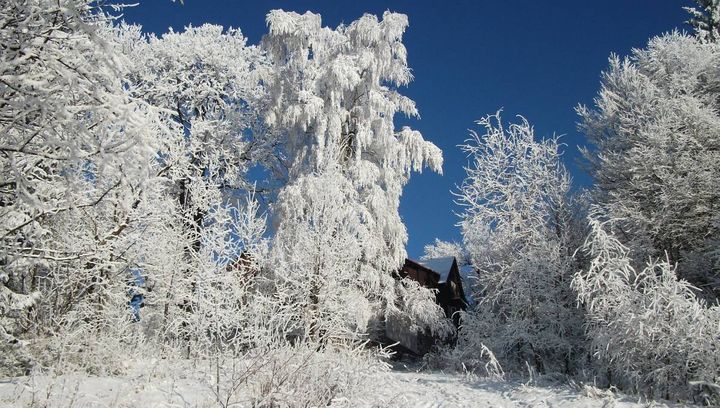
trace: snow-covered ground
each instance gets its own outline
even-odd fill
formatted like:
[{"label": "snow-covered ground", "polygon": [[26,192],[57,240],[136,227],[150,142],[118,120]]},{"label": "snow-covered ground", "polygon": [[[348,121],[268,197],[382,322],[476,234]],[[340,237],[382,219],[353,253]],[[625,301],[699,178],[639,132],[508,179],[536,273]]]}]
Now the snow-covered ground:
[{"label": "snow-covered ground", "polygon": [[596,407],[600,408],[661,407],[679,407],[680,405],[654,401],[649,403],[640,402],[637,397],[633,398],[588,386],[544,386],[525,384],[515,381],[502,381],[472,378],[436,372],[419,372],[396,370],[391,372],[392,386],[379,389],[378,396],[379,400],[387,401],[389,406],[406,407],[489,407],[495,408],[536,407],[574,407],[587,408]]},{"label": "snow-covered ground", "polygon": [[[397,368],[391,372],[378,376],[375,388],[368,392],[365,401],[349,401],[338,399],[334,405],[358,407],[534,407],[624,408],[639,407],[679,407],[683,405],[654,401],[648,402],[587,386],[543,386],[468,377],[438,372],[417,372],[407,369]],[[215,407],[212,390],[191,376],[175,375],[173,379],[160,379],[149,374],[123,377],[87,377],[73,376],[21,378],[0,381],[0,407],[36,406],[45,407]],[[250,406],[250,400],[245,404],[239,399],[240,406]]]}]

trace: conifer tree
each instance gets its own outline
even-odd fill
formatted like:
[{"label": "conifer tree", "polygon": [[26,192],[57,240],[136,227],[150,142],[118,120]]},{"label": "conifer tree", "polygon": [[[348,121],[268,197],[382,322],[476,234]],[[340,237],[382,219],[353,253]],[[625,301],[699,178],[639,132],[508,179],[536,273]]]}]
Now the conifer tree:
[{"label": "conifer tree", "polygon": [[694,0],[700,8],[690,7],[683,7],[692,17],[686,22],[694,28],[697,37],[700,41],[711,42],[717,42],[720,38],[720,1],[716,0]]}]

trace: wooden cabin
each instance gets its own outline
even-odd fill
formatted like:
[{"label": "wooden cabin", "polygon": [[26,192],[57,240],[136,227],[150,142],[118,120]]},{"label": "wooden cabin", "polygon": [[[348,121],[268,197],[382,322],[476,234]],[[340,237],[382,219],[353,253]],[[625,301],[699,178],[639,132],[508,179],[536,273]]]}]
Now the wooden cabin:
[{"label": "wooden cabin", "polygon": [[443,309],[447,317],[452,319],[456,326],[459,324],[459,317],[456,312],[467,309],[468,302],[465,296],[462,279],[455,257],[444,257],[425,260],[420,262],[424,267],[437,273],[439,276],[437,287],[438,291],[437,296],[437,302]]},{"label": "wooden cabin", "polygon": [[403,266],[398,273],[401,279],[407,277],[418,282],[425,287],[434,289],[438,289],[439,285],[440,277],[439,273],[425,266],[421,263],[407,258]]},{"label": "wooden cabin", "polygon": [[226,267],[227,270],[236,274],[241,281],[246,281],[254,278],[260,273],[260,269],[251,253],[246,252],[242,252],[238,258],[233,262],[229,263]]},{"label": "wooden cabin", "polygon": [[[464,293],[462,280],[455,257],[445,257],[416,261],[407,258],[405,263],[398,273],[398,278],[409,278],[419,282],[422,286],[436,290],[436,301],[442,308],[448,318],[452,319],[455,325],[459,325],[459,316],[456,312],[467,309],[468,303]],[[437,339],[433,338],[427,330],[423,332],[414,331],[410,329],[411,323],[402,317],[390,316],[386,322],[386,336],[416,354],[424,354],[428,352]]]}]

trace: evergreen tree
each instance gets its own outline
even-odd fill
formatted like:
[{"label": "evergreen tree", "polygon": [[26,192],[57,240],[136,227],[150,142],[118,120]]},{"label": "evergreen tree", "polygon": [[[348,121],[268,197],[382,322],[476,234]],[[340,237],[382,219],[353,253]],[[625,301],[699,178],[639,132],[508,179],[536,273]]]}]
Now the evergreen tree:
[{"label": "evergreen tree", "polygon": [[700,9],[692,7],[683,7],[691,15],[691,19],[686,22],[694,28],[697,37],[700,41],[709,42],[717,42],[720,38],[720,1],[716,0],[695,0]]}]

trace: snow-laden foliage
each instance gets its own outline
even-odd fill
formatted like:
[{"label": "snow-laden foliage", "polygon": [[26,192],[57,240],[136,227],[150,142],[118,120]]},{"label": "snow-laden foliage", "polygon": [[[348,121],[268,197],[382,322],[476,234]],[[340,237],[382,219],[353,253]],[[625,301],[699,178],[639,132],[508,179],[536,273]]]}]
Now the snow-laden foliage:
[{"label": "snow-laden foliage", "polygon": [[338,172],[330,172],[322,175],[311,175],[301,178],[285,187],[279,197],[275,215],[293,222],[283,222],[276,235],[273,250],[275,258],[273,264],[278,285],[288,290],[280,292],[292,296],[285,301],[296,306],[297,336],[308,337],[312,340],[352,340],[368,332],[368,325],[376,312],[371,306],[370,300],[376,297],[383,282],[365,281],[374,279],[376,274],[362,273],[361,248],[358,244],[358,235],[371,239],[353,206],[357,194],[347,179]]},{"label": "snow-laden foliage", "polygon": [[[140,27],[121,25],[110,30],[116,52],[129,56],[133,63],[124,83],[131,93],[162,109],[162,119],[169,131],[156,135],[158,148],[154,155],[154,197],[147,197],[149,206],[163,208],[165,221],[155,220],[144,233],[163,245],[164,251],[138,254],[138,266],[147,280],[145,286],[153,292],[146,295],[153,311],[146,314],[147,324],[155,336],[187,346],[190,354],[236,347],[233,343],[253,331],[239,331],[252,312],[248,293],[256,290],[256,281],[242,276],[256,274],[266,260],[265,251],[256,251],[259,235],[264,233],[264,219],[248,215],[257,211],[257,203],[251,200],[242,205],[243,198],[253,194],[255,187],[246,177],[248,169],[260,163],[268,151],[257,127],[260,103],[263,92],[260,79],[267,64],[257,47],[248,46],[240,31],[212,25],[189,27],[178,33],[172,31],[159,37],[143,34]],[[219,336],[227,337],[210,347],[204,342]],[[228,331],[244,336],[227,336]]]},{"label": "snow-laden foliage", "polygon": [[407,278],[401,279],[397,286],[396,291],[397,296],[394,304],[389,308],[388,313],[396,316],[400,319],[406,321],[409,325],[408,329],[417,332],[423,332],[427,331],[437,339],[443,340],[451,338],[455,333],[455,328],[452,324],[451,320],[446,318],[444,311],[436,302],[436,290],[430,290],[414,280]]},{"label": "snow-laden foliage", "polygon": [[[81,0],[10,2],[0,13],[0,37],[6,50],[0,60],[1,151],[0,312],[3,369],[9,374],[25,373],[31,368],[115,375],[152,353],[176,361],[192,361],[221,406],[237,395],[252,395],[253,405],[321,405],[359,393],[367,373],[382,370],[377,350],[363,342],[368,333],[379,331],[386,311],[411,314],[417,324],[437,331],[449,327],[429,290],[411,285],[396,286],[392,275],[404,258],[406,232],[397,212],[401,191],[411,172],[428,165],[439,172],[442,160],[440,150],[410,129],[393,130],[394,113],[416,114],[413,103],[394,89],[410,80],[400,36],[407,25],[406,17],[387,13],[382,22],[370,16],[333,31],[317,26],[314,42],[334,32],[340,41],[318,42],[301,75],[289,76],[293,59],[279,60],[272,43],[294,44],[287,31],[273,24],[263,50],[248,45],[240,32],[207,25],[157,37],[143,35],[140,26],[117,25],[91,2]],[[269,186],[283,185],[272,211],[279,224],[270,238],[247,172],[257,165],[270,170]],[[305,117],[290,115],[296,93],[321,104]],[[306,143],[298,131],[302,118],[326,141]],[[283,122],[272,121],[272,113],[282,112]],[[341,131],[322,123],[341,123]]]},{"label": "snow-laden foliage", "polygon": [[692,16],[688,23],[694,28],[696,36],[700,41],[713,42],[720,40],[720,1],[716,0],[695,0],[700,9],[693,7],[682,7]]},{"label": "snow-laden foliage", "polygon": [[470,262],[469,255],[461,243],[444,241],[436,238],[434,243],[425,245],[424,249],[424,253],[420,260],[434,259],[432,258],[454,257],[458,263],[458,267],[462,267],[471,263]]},{"label": "snow-laden foliage", "polygon": [[674,32],[650,39],[647,48],[634,50],[631,56],[624,58],[612,56],[593,110],[582,106],[577,109],[582,119],[581,127],[595,147],[583,151],[596,182],[592,197],[596,205],[588,218],[592,229],[583,249],[589,264],[575,276],[573,285],[587,310],[587,328],[599,375],[607,375],[607,382],[655,396],[715,404],[719,402],[718,373],[720,369],[720,310],[715,302],[720,294],[719,214],[716,207],[720,190],[720,123],[718,94],[720,53],[718,42],[718,1],[698,1],[701,9],[688,8],[697,37]]},{"label": "snow-laden foliage", "polygon": [[483,344],[495,352],[505,368],[522,368],[526,360],[540,369],[571,371],[580,348],[579,344],[581,320],[570,285],[570,279],[574,270],[567,195],[570,183],[568,173],[560,162],[559,144],[556,138],[535,141],[532,128],[526,120],[504,127],[500,114],[488,116],[478,122],[486,132],[481,135],[473,131],[467,144],[460,147],[470,156],[470,163],[466,168],[467,176],[457,193],[458,203],[464,207],[461,224],[464,242],[478,276],[473,292],[476,305],[463,319],[458,339],[458,348],[476,348],[478,357],[484,352],[476,346]]},{"label": "snow-laden foliage", "polygon": [[[362,259],[362,249],[358,242],[358,236],[367,241],[373,237],[352,206],[358,198],[348,180],[338,172],[330,172],[323,175],[314,175],[298,179],[296,183],[286,186],[280,195],[276,209],[278,216],[296,221],[283,224],[275,236],[273,266],[280,295],[289,296],[284,302],[295,305],[293,335],[315,342],[345,342],[363,338],[370,332],[384,329],[368,326],[383,316],[377,316],[378,310],[372,305],[382,302],[382,291],[388,283],[370,270]],[[434,293],[411,283],[397,285],[396,292],[391,294],[392,303],[385,306],[389,312],[405,314],[411,317],[413,324],[446,335],[450,329],[442,311],[434,301]]]},{"label": "snow-laden foliage", "polygon": [[[116,376],[152,356],[164,372],[147,373],[173,382],[188,373],[218,405],[287,406],[352,405],[366,399],[372,376],[385,370],[386,349],[369,346],[382,339],[385,319],[407,322],[410,329],[452,339],[456,330],[435,302],[436,294],[412,280],[396,278],[406,254],[407,233],[398,212],[400,196],[413,171],[441,171],[442,152],[415,130],[395,127],[395,115],[419,116],[414,102],[398,91],[413,80],[402,38],[409,22],[404,15],[387,12],[380,18],[370,15],[333,29],[322,26],[320,15],[273,10],[267,15],[268,32],[260,46],[250,46],[240,31],[208,24],[158,36],[143,34],[141,27],[118,24],[106,11],[117,12],[122,6],[87,0],[7,0],[0,13],[0,375],[76,372]],[[720,267],[718,201],[720,189],[719,1],[697,0],[699,8],[688,8],[696,37],[673,33],[658,37],[626,59],[612,58],[594,109],[577,108],[594,148],[584,151],[598,185],[592,196],[600,209],[589,216],[591,232],[582,251],[572,256],[585,229],[577,225],[586,208],[569,196],[570,178],[560,162],[558,138],[537,141],[526,120],[505,127],[498,113],[480,121],[484,134],[473,133],[463,149],[470,157],[466,178],[457,194],[462,213],[463,245],[438,241],[426,248],[426,257],[453,256],[477,272],[473,307],[463,315],[456,348],[444,348],[427,360],[501,378],[507,370],[577,371],[588,343],[595,357],[595,374],[613,384],[657,396],[720,404],[720,308],[706,300],[718,296]],[[579,332],[584,316],[587,339]]]},{"label": "snow-laden foliage", "polygon": [[[375,16],[366,15],[348,25],[333,29],[322,27],[320,16],[309,12],[304,14],[274,10],[267,15],[269,33],[263,40],[263,47],[274,65],[272,74],[267,81],[268,99],[265,121],[278,144],[277,174],[283,174],[287,185],[280,194],[276,206],[277,240],[275,248],[290,266],[280,264],[274,269],[280,280],[302,282],[299,294],[315,299],[322,287],[345,287],[355,293],[351,303],[358,309],[342,330],[359,334],[381,330],[385,311],[395,300],[393,273],[404,263],[407,234],[398,212],[400,194],[412,171],[420,171],[426,165],[439,172],[442,164],[442,154],[436,146],[423,140],[419,132],[406,128],[396,132],[394,125],[395,113],[417,116],[414,102],[397,91],[397,87],[408,84],[412,78],[401,37],[408,24],[406,16],[388,12],[379,21]],[[343,264],[343,273],[321,276],[323,267],[333,270]],[[298,239],[298,234],[317,235],[309,243]],[[321,242],[330,246],[319,253],[317,249],[307,248]],[[355,282],[349,286],[342,283],[349,280]]]},{"label": "snow-laden foliage", "polygon": [[591,262],[588,269],[575,275],[573,283],[579,299],[587,308],[587,334],[592,343],[593,354],[599,359],[598,373],[607,373],[610,384],[622,385],[656,397],[690,399],[699,402],[714,404],[720,403],[720,306],[709,306],[695,295],[696,289],[687,282],[676,277],[674,269],[668,261],[652,260],[640,271],[633,268],[630,252],[609,230],[617,227],[617,220],[603,221],[597,210],[589,218],[591,231],[583,248],[590,256]]},{"label": "snow-laden foliage", "polygon": [[720,220],[717,205],[720,195],[720,72],[717,68],[720,63],[720,43],[703,41],[675,32],[650,39],[647,48],[634,50],[630,57],[611,56],[609,69],[602,76],[602,87],[592,109],[581,106],[578,111],[582,119],[581,128],[595,147],[584,151],[595,181],[595,202],[604,208],[611,217],[618,220],[619,238],[632,251],[631,258],[640,262],[651,257],[664,259],[666,252],[670,262],[677,266],[677,273],[702,291],[705,298],[712,299],[720,295],[720,260],[717,248],[720,237]]},{"label": "snow-laden foliage", "polygon": [[[113,372],[141,346],[144,336],[197,353],[208,349],[206,340],[220,335],[204,327],[210,325],[224,334],[248,320],[239,319],[237,299],[252,291],[225,266],[244,252],[256,263],[265,258],[254,243],[264,229],[264,219],[243,218],[244,207],[235,205],[228,189],[248,186],[243,177],[251,159],[246,133],[255,114],[249,102],[260,92],[255,67],[262,65],[258,51],[246,46],[240,33],[209,26],[157,39],[142,37],[137,27],[111,27],[109,19],[84,1],[42,2],[11,2],[3,11],[2,42],[10,47],[2,58],[3,131],[2,136],[2,236],[3,294],[13,301],[2,311],[4,347],[14,350],[25,343],[15,336],[37,336],[28,346],[42,362],[69,370],[78,368],[96,372]],[[139,295],[147,309],[133,311],[128,302]],[[226,302],[211,311],[207,302],[218,298]],[[208,287],[225,291],[233,296],[210,291]]]},{"label": "snow-laden foliage", "polygon": [[182,206],[202,213],[213,205],[207,201],[218,200],[217,193],[205,192],[212,187],[216,190],[243,187],[247,189],[251,187],[243,178],[247,168],[260,160],[259,155],[265,154],[258,132],[253,132],[263,92],[260,78],[265,69],[266,63],[257,47],[246,45],[246,40],[239,30],[225,30],[220,26],[206,24],[200,27],[188,27],[185,31],[178,33],[172,31],[159,37],[142,35],[140,27],[123,25],[116,29],[117,52],[128,55],[134,63],[126,82],[133,94],[165,110],[164,118],[174,133],[160,136],[161,148],[157,153],[159,165],[164,171],[163,176],[177,183],[175,195],[184,196]]},{"label": "snow-laden foliage", "polygon": [[309,12],[302,15],[275,9],[266,16],[270,32],[263,40],[263,45],[275,65],[276,72],[268,89],[270,104],[266,119],[267,123],[283,133],[286,140],[287,157],[284,163],[292,175],[305,173],[307,169],[318,170],[339,160],[352,162],[355,166],[370,165],[377,168],[377,174],[367,173],[370,169],[365,169],[365,176],[373,177],[365,182],[386,181],[408,175],[410,170],[419,171],[427,164],[435,171],[441,171],[442,159],[440,150],[429,142],[425,142],[419,133],[406,128],[396,133],[394,126],[394,115],[399,112],[409,116],[419,115],[414,102],[397,91],[397,87],[407,85],[412,79],[401,37],[408,25],[406,15],[386,12],[381,21],[369,13],[347,26],[341,26],[334,30],[321,25],[320,16]]},{"label": "snow-laden foliage", "polygon": [[[102,315],[110,302],[126,303],[117,296],[125,293],[122,271],[127,263],[120,246],[136,190],[144,184],[150,171],[150,156],[154,149],[152,136],[162,129],[154,108],[129,94],[122,81],[130,64],[126,57],[108,52],[109,42],[100,34],[106,18],[90,1],[72,0],[52,1],[4,1],[0,16],[0,43],[4,44],[0,62],[0,175],[0,262],[2,266],[3,290],[33,296],[36,302],[22,317],[22,327],[5,326],[4,331],[50,333],[78,303],[92,302],[98,305],[94,315]],[[9,317],[3,310],[2,319]]]}]

